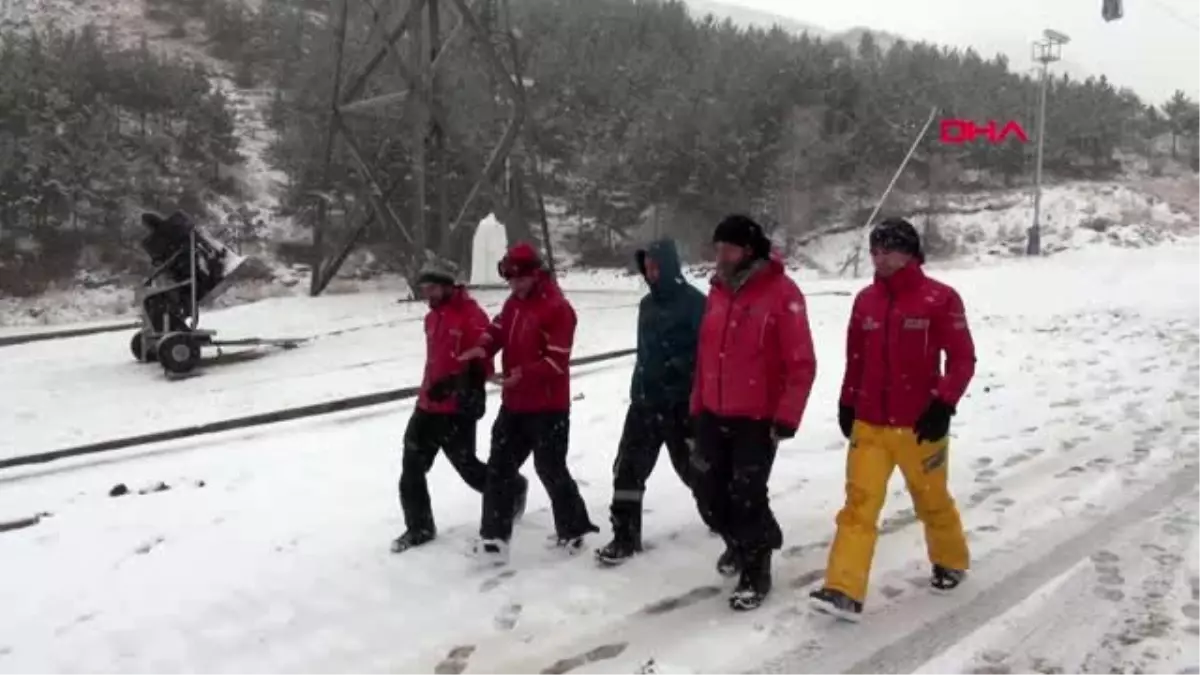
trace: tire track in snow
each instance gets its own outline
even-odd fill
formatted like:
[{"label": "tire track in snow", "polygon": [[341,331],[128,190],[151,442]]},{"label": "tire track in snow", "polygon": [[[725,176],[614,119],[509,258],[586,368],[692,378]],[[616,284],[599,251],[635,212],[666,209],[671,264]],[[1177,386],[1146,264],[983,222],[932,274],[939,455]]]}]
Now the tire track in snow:
[{"label": "tire track in snow", "polygon": [[[1121,531],[1152,518],[1173,502],[1183,498],[1196,489],[1200,465],[1189,463],[1178,469],[1133,501],[1088,524],[1063,542],[1064,522],[1054,522],[1042,528],[1021,545],[1012,547],[980,562],[971,579],[996,578],[985,590],[970,594],[970,586],[963,586],[964,593],[953,596],[955,606],[931,621],[912,626],[911,616],[904,616],[915,604],[931,605],[942,599],[932,595],[914,599],[901,608],[871,621],[871,632],[893,636],[889,643],[875,648],[867,656],[855,659],[859,651],[852,646],[874,641],[863,631],[854,631],[824,650],[833,654],[814,663],[803,649],[787,652],[758,668],[755,672],[843,672],[860,673],[883,672],[910,672],[1018,603],[1044,585],[1096,551]],[[1029,551],[1040,551],[1036,558],[1029,559]]]},{"label": "tire track in snow", "polygon": [[[1191,434],[1200,418],[1200,400],[1195,393],[1200,385],[1200,370],[1196,369],[1199,342],[1184,337],[1171,340],[1171,350],[1160,357],[1173,368],[1186,368],[1167,404],[1181,408],[1171,439],[1163,437],[1170,427],[1145,412],[1145,399],[1125,402],[1121,405],[1136,425],[1128,455],[1121,456],[1093,442],[1084,447],[1073,441],[1063,452],[1031,464],[1041,468],[1058,465],[1067,457],[1076,461],[1069,470],[1033,478],[1039,485],[1021,484],[1026,514],[1013,514],[1018,521],[1038,513],[1038,504],[1052,504],[1057,491],[1059,508],[1079,505],[1079,494],[1105,489],[1095,472],[1122,481],[1122,490],[1139,490],[1139,496],[1121,503],[1086,503],[1078,518],[1057,518],[982,557],[973,567],[972,580],[950,599],[924,594],[886,608],[869,619],[870,631],[826,631],[815,650],[811,643],[784,652],[745,675],[831,671],[854,674],[909,673],[1008,610],[1125,531],[1152,518],[1182,498],[1195,495],[1195,486],[1200,480],[1200,444]],[[1183,465],[1148,486],[1144,477],[1158,467]],[[1166,554],[1162,562],[1166,567],[1178,561]],[[1113,562],[1100,556],[1100,566]],[[1090,446],[1093,453],[1077,454]],[[1053,481],[1062,482],[1055,491]]]}]

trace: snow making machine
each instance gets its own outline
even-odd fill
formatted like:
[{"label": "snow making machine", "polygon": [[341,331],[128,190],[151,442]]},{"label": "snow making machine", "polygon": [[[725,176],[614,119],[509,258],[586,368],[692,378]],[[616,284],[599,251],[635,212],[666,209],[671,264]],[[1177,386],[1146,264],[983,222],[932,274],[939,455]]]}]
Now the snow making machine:
[{"label": "snow making machine", "polygon": [[216,347],[219,358],[222,347],[276,346],[287,349],[297,346],[302,340],[253,338],[234,340],[216,340],[216,331],[198,328],[201,306],[210,304],[226,291],[248,259],[236,253],[197,226],[184,213],[176,212],[165,219],[153,213],[143,213],[142,222],[149,232],[140,244],[154,266],[153,270],[138,288],[136,296],[141,310],[141,328],[133,335],[130,346],[134,359],[144,363],[159,362],[168,376],[178,376],[190,374],[202,361],[202,348]]}]

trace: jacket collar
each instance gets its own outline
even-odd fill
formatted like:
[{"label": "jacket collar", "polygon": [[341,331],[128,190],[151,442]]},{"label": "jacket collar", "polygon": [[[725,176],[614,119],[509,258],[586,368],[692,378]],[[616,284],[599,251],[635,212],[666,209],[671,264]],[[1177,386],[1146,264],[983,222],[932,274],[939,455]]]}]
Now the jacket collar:
[{"label": "jacket collar", "polygon": [[778,255],[773,253],[768,260],[757,260],[747,268],[734,275],[733,279],[728,280],[718,274],[714,274],[710,282],[712,286],[735,294],[763,279],[785,274],[785,270],[782,260]]},{"label": "jacket collar", "polygon": [[893,294],[905,293],[919,287],[926,277],[920,264],[914,259],[905,266],[886,278],[875,276],[874,283]]}]

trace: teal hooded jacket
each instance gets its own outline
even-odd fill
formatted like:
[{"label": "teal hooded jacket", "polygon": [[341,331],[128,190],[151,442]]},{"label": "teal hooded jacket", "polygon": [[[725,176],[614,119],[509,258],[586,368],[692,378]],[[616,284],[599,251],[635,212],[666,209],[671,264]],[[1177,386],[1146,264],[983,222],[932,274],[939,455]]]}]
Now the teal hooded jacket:
[{"label": "teal hooded jacket", "polygon": [[695,369],[699,330],[706,304],[706,296],[684,278],[676,245],[671,239],[653,241],[646,249],[636,252],[637,268],[645,275],[645,258],[653,259],[660,269],[657,282],[649,283],[650,291],[640,302],[637,337],[637,358],[631,384],[631,399],[634,404],[653,406],[668,406],[688,403]]}]

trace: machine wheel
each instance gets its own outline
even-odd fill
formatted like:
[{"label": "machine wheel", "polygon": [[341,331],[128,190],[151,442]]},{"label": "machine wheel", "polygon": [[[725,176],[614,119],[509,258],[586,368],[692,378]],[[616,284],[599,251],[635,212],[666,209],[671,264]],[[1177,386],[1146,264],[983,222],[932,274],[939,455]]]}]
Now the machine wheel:
[{"label": "machine wheel", "polygon": [[166,371],[176,374],[182,374],[187,373],[194,369],[201,359],[201,350],[199,342],[187,333],[169,333],[160,340],[157,350],[159,361]]},{"label": "machine wheel", "polygon": [[144,363],[150,363],[158,360],[156,347],[151,340],[143,354],[143,343],[142,332],[138,331],[133,334],[130,345],[132,356],[138,361]]}]

